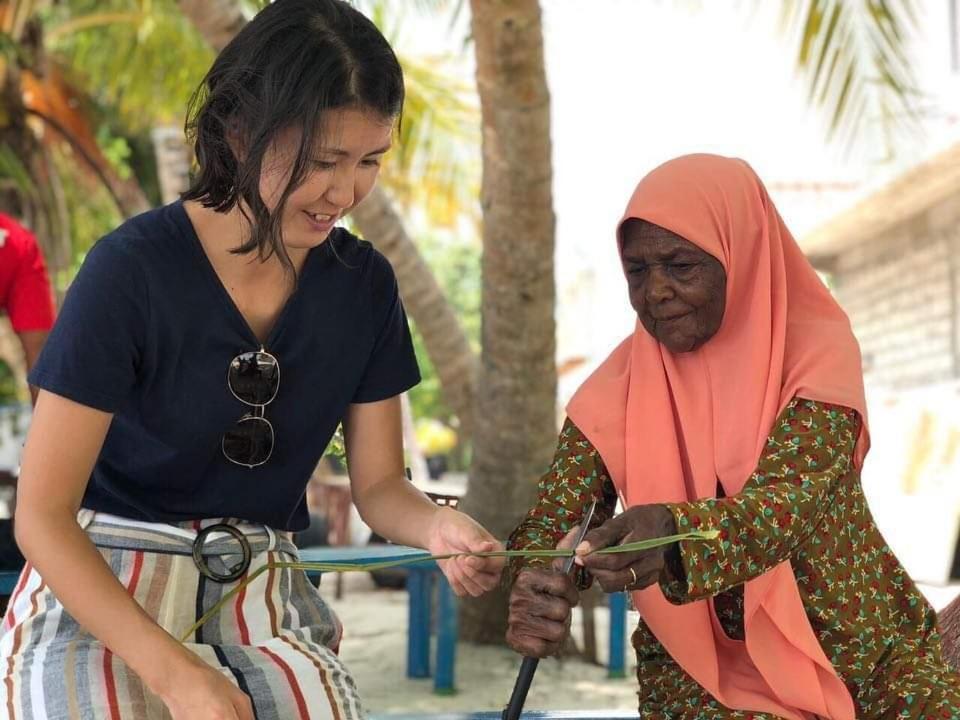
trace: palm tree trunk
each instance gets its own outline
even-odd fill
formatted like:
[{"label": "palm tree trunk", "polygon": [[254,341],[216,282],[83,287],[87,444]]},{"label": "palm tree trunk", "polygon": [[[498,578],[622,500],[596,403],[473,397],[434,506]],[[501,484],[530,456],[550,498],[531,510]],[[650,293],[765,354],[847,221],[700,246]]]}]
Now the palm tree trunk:
[{"label": "palm tree trunk", "polygon": [[960,671],[960,598],[957,598],[939,613],[938,622],[942,638],[944,658],[955,670]]},{"label": "palm tree trunk", "polygon": [[188,190],[191,156],[191,150],[185,138],[183,129],[175,126],[164,125],[154,127],[151,131],[151,138],[153,145],[162,203],[173,203],[180,195]]},{"label": "palm tree trunk", "polygon": [[[549,100],[544,64],[541,16],[538,0],[471,0],[472,25],[483,126],[483,246],[482,353],[475,416],[484,420],[474,428],[474,453],[469,490],[461,507],[501,538],[515,527],[536,498],[536,480],[550,465],[556,439],[556,405],[554,245],[555,216],[553,211]],[[479,642],[502,643],[506,619],[506,595],[494,593],[462,604],[461,634],[467,639]]]},{"label": "palm tree trunk", "polygon": [[443,293],[430,269],[407,232],[386,191],[377,186],[351,214],[361,234],[372,241],[391,263],[396,273],[403,303],[421,333],[428,354],[436,369],[446,402],[460,420],[463,433],[468,438],[472,433],[473,400],[478,368],[477,361],[453,308]]},{"label": "palm tree trunk", "polygon": [[247,22],[240,3],[236,0],[178,0],[178,4],[184,15],[190,19],[209,45],[218,52],[223,49]]},{"label": "palm tree trunk", "polygon": [[55,118],[33,109],[27,109],[26,113],[41,120],[45,128],[45,132],[53,132],[69,145],[87,169],[97,177],[108,192],[123,217],[129,217],[148,211],[151,206],[142,188],[134,178],[122,178],[101,155],[94,156],[87,152],[74,136]]}]

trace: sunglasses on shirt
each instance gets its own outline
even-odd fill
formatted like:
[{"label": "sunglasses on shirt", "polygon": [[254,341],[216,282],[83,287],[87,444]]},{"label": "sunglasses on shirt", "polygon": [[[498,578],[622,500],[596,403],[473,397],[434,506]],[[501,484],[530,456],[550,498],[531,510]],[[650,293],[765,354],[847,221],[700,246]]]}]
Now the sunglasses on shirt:
[{"label": "sunglasses on shirt", "polygon": [[227,460],[238,465],[253,468],[264,464],[270,459],[274,446],[274,431],[271,423],[265,417],[265,407],[275,399],[279,386],[280,370],[277,358],[262,348],[257,351],[241,353],[232,360],[228,368],[227,381],[228,387],[233,396],[252,409],[241,417],[234,426],[223,434],[221,443],[222,451]]}]

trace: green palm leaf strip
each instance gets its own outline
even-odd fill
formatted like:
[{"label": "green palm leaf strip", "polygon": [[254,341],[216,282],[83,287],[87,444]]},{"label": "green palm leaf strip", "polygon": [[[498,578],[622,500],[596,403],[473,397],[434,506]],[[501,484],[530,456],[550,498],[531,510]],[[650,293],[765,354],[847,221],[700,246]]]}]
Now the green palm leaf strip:
[{"label": "green palm leaf strip", "polygon": [[[282,569],[312,571],[321,573],[375,571],[433,561],[441,561],[461,557],[500,558],[565,558],[575,555],[574,549],[544,549],[540,550],[509,550],[455,553],[439,555],[417,555],[372,563],[352,562],[273,562],[260,566],[235,587],[228,592],[183,634],[180,642],[185,642],[203,625],[221,610],[224,605],[262,574],[271,569]],[[639,541],[605,548],[595,551],[596,554],[614,554],[647,550],[678,542],[697,540],[713,540],[719,536],[719,532],[714,530],[690,532]]]}]

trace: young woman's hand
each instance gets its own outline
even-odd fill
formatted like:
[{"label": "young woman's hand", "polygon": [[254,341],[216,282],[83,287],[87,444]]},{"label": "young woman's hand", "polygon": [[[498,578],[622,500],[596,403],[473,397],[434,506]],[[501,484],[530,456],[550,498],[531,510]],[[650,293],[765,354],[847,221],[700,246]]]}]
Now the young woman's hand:
[{"label": "young woman's hand", "polygon": [[170,670],[157,694],[167,707],[173,720],[255,720],[251,699],[220,672],[197,657],[180,662]]},{"label": "young woman's hand", "polygon": [[[502,550],[502,545],[479,524],[467,515],[446,507],[438,509],[433,518],[429,533],[427,549],[435,555],[465,552],[482,552]],[[439,562],[440,567],[446,576],[455,594],[462,597],[466,595],[479,596],[497,586],[504,564],[504,558],[459,557]]]}]

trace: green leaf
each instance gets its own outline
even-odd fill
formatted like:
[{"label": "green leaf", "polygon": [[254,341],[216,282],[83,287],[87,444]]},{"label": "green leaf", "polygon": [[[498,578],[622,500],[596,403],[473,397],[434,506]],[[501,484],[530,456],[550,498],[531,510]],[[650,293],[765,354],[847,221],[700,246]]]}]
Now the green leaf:
[{"label": "green leaf", "polygon": [[[442,555],[418,554],[398,559],[372,563],[352,562],[276,562],[264,564],[248,575],[225,595],[205,614],[183,633],[180,642],[186,642],[201,626],[218,613],[227,602],[265,572],[271,569],[283,569],[322,572],[371,572],[427,562],[447,560],[458,557],[512,558],[560,558],[571,557],[576,553],[571,549],[507,550],[470,553],[454,553]],[[713,540],[720,536],[717,530],[691,532],[656,538],[600,549],[594,554],[612,554],[641,551],[679,542]]]},{"label": "green leaf", "polygon": [[805,76],[809,101],[824,112],[827,119],[827,133],[830,138],[846,140],[845,149],[848,153],[854,146],[895,148],[899,140],[919,131],[917,101],[920,95],[908,51],[909,37],[908,28],[916,26],[915,0],[787,0],[785,16],[787,30],[798,36],[797,66]]},{"label": "green leaf", "polygon": [[[810,83],[810,97],[812,98],[816,88],[818,86],[825,61],[829,52],[832,48],[832,41],[840,16],[840,5],[835,5],[823,39],[820,44],[822,49],[819,54],[819,58]],[[838,53],[834,48],[833,59],[830,66],[832,72]]]}]

